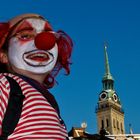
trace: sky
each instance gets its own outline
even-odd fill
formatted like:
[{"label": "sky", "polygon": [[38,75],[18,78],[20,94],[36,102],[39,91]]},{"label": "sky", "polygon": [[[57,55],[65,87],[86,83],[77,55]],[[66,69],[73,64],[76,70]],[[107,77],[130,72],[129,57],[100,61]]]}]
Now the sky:
[{"label": "sky", "polygon": [[134,133],[140,133],[140,60],[140,1],[138,0],[68,0],[70,1],[62,0],[1,0],[0,17],[0,22],[4,22],[18,15],[26,13],[36,13],[41,15],[48,19],[55,31],[62,29],[72,38],[74,44],[72,58],[71,73],[68,77],[63,70],[57,78],[58,85],[55,86],[51,91],[58,103],[61,111],[61,115],[67,126],[68,132],[73,127],[80,127],[82,122],[86,122],[87,126],[86,131],[90,133],[97,133],[97,123],[95,110],[98,100],[99,95],[102,90],[102,79],[105,72],[104,65],[104,42],[107,42],[108,46],[108,53],[111,73],[115,80],[115,89],[120,99],[125,112],[125,125],[126,133],[128,133],[129,124],[131,123]]}]

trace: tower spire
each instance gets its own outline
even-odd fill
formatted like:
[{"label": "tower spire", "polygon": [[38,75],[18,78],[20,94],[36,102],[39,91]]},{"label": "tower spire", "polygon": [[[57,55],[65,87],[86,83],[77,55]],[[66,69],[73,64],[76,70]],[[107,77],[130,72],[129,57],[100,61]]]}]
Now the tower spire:
[{"label": "tower spire", "polygon": [[108,58],[107,50],[107,46],[105,45],[104,44],[104,48],[105,58],[105,71],[106,75],[109,75],[110,74],[110,70]]},{"label": "tower spire", "polygon": [[105,62],[105,73],[103,79],[104,80],[113,80],[113,78],[110,72],[110,69],[108,56],[107,49],[107,45],[105,43],[104,48]]},{"label": "tower spire", "polygon": [[107,47],[108,46],[104,45],[104,49],[105,63],[105,73],[102,80],[103,84],[103,89],[105,90],[112,89],[113,91],[114,87],[114,80],[110,72],[109,59],[108,58]]}]

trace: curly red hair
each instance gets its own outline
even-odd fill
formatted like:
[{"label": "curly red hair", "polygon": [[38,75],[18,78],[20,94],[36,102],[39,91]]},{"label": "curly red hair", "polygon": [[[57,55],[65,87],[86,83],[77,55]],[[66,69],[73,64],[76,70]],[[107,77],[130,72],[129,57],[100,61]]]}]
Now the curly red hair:
[{"label": "curly red hair", "polygon": [[56,32],[58,33],[56,34],[59,34],[59,39],[57,40],[58,50],[58,59],[56,64],[54,68],[51,73],[46,76],[48,77],[46,77],[44,82],[48,87],[49,88],[53,87],[55,83],[55,78],[58,74],[61,69],[63,68],[66,72],[67,76],[70,72],[71,56],[72,53],[73,43],[71,39],[64,31],[60,30]]}]

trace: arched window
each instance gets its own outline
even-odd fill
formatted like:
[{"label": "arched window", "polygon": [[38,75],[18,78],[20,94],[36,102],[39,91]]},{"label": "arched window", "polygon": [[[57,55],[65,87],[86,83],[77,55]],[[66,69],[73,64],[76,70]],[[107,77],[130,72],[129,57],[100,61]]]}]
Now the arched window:
[{"label": "arched window", "polygon": [[121,122],[121,130],[123,134],[123,124]]},{"label": "arched window", "polygon": [[107,83],[105,83],[105,89],[107,89]]},{"label": "arched window", "polygon": [[103,129],[104,127],[104,120],[101,121],[102,127]]},{"label": "arched window", "polygon": [[119,129],[119,122],[117,120],[117,129]]},{"label": "arched window", "polygon": [[110,120],[106,119],[106,126],[109,127],[109,121]]},{"label": "arched window", "polygon": [[111,87],[109,82],[108,85],[109,90]]},{"label": "arched window", "polygon": [[115,129],[116,127],[116,123],[114,118],[113,120],[113,125]]}]

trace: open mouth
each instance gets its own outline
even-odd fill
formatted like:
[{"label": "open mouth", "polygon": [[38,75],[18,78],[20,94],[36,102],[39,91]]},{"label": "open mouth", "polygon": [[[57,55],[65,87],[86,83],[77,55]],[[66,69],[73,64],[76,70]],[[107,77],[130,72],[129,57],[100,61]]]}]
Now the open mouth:
[{"label": "open mouth", "polygon": [[27,57],[26,58],[31,60],[41,62],[50,60],[49,59],[49,58],[48,54],[44,53],[34,53],[36,54],[31,54],[27,55]]},{"label": "open mouth", "polygon": [[44,51],[41,51],[36,50],[32,51],[24,53],[23,58],[23,60],[29,65],[38,67],[36,66],[45,66],[52,62],[54,58],[52,54],[48,52]]}]

